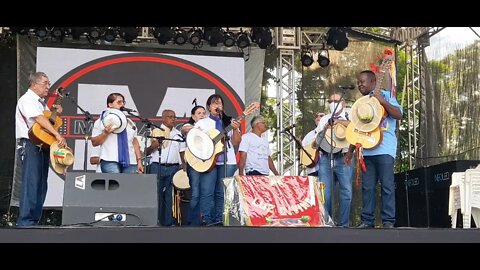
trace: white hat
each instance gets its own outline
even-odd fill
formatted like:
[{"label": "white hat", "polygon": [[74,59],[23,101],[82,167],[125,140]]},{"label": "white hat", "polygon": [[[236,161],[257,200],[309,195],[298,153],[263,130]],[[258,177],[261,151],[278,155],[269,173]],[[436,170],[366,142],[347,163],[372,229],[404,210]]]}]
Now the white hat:
[{"label": "white hat", "polygon": [[385,111],[383,107],[380,103],[377,98],[366,95],[357,100],[353,105],[351,111],[351,121],[356,129],[363,132],[369,132],[375,130],[380,124],[383,118]]},{"label": "white hat", "polygon": [[214,146],[213,141],[208,135],[197,128],[192,128],[189,132],[186,139],[187,146],[190,151],[193,155],[199,159],[204,160],[208,160],[214,153]]},{"label": "white hat", "polygon": [[112,108],[110,108],[103,112],[103,118],[102,122],[105,127],[109,126],[111,125],[114,129],[113,128],[113,133],[121,133],[127,126],[127,119],[125,115],[122,111]]}]

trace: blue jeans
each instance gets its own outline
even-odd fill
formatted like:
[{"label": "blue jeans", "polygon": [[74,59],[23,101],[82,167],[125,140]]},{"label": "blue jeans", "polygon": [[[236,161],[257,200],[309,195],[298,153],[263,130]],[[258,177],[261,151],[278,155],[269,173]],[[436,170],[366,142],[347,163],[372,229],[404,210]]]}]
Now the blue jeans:
[{"label": "blue jeans", "polygon": [[103,173],[136,173],[137,165],[130,164],[128,167],[123,167],[120,163],[115,161],[111,161],[101,160],[100,164],[102,172]]},{"label": "blue jeans", "polygon": [[381,186],[382,212],[381,210],[382,223],[389,222],[393,224],[395,223],[395,194],[394,171],[394,159],[392,156],[385,154],[386,155],[364,156],[364,161],[366,166],[367,172],[362,174],[362,204],[363,202],[361,218],[363,224],[374,225],[375,221],[376,187],[377,182],[379,179]]},{"label": "blue jeans", "polygon": [[47,194],[47,182],[50,157],[49,150],[42,150],[33,144],[30,140],[22,139],[20,142],[24,147],[17,149],[22,158],[21,190],[19,204],[19,215],[17,221],[17,227],[37,225],[41,217],[43,205]]},{"label": "blue jeans", "polygon": [[166,226],[171,226],[173,223],[172,200],[173,196],[172,192],[173,192],[172,180],[174,175],[179,169],[180,165],[170,166],[160,166],[158,162],[153,162],[155,163],[150,164],[150,174],[157,174],[157,190],[159,207],[158,208],[158,212],[159,224]]},{"label": "blue jeans", "polygon": [[189,164],[187,167],[187,172],[189,180],[191,195],[189,207],[187,215],[187,226],[200,226],[201,222],[200,203],[200,197],[201,185],[202,179],[206,179],[204,178],[209,176],[204,173],[196,172]]},{"label": "blue jeans", "polygon": [[[352,178],[355,161],[353,158],[350,166],[345,166],[343,158],[343,154],[340,153],[334,156],[334,166],[333,171],[335,180],[337,180],[339,184],[339,212],[337,226],[349,227],[349,220],[352,197]],[[325,187],[324,193],[325,199],[325,209],[334,220],[336,219],[332,215],[332,197],[333,183],[331,178],[330,163],[330,156],[321,152],[320,163],[320,167],[318,174],[319,181],[324,183]]]}]

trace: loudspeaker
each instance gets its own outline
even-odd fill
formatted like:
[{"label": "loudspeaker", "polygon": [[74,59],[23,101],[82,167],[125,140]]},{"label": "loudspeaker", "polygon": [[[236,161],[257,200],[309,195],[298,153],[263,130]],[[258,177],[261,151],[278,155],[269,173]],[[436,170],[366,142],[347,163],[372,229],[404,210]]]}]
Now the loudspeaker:
[{"label": "loudspeaker", "polygon": [[[405,172],[395,174],[396,192],[396,226],[423,227],[451,228],[451,218],[448,214],[449,192],[449,188],[451,184],[451,177],[453,172],[464,172],[468,169],[476,167],[480,162],[479,160],[462,160],[458,161],[452,161],[424,168],[419,168]],[[456,220],[462,220],[460,215]],[[461,227],[458,223],[456,227]]]},{"label": "loudspeaker", "polygon": [[62,225],[80,225],[82,224],[96,226],[118,226],[122,225],[135,226],[147,225],[156,226],[158,218],[157,176],[153,174],[133,174],[99,173],[68,172],[66,178],[64,189],[62,221]]}]

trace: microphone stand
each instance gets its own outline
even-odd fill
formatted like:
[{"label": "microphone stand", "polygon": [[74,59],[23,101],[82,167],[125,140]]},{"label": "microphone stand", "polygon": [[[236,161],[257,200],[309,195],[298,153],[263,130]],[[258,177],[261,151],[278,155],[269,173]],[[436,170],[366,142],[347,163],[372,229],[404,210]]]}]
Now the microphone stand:
[{"label": "microphone stand", "polygon": [[150,138],[151,132],[151,127],[154,127],[164,131],[164,129],[148,120],[147,118],[143,118],[138,115],[136,115],[129,111],[126,112],[131,116],[133,116],[139,118],[141,122],[145,124],[146,128],[146,129],[143,134],[144,140],[144,148],[142,161],[145,172],[145,174],[149,174],[149,158],[148,158],[146,153],[147,145],[147,138]]},{"label": "microphone stand", "polygon": [[94,122],[92,115],[87,111],[86,111],[80,106],[78,104],[74,98],[69,96],[70,95],[66,95],[67,98],[83,113],[85,117],[84,119],[85,123],[85,127],[83,128],[84,144],[84,172],[88,171],[87,170],[87,164],[88,144],[88,137],[87,133],[91,128],[90,129],[90,124]]},{"label": "microphone stand", "polygon": [[[330,202],[331,206],[331,212],[332,210],[331,217],[334,221],[335,220],[334,215],[334,199],[335,191],[334,186],[335,188],[334,173],[334,168],[335,162],[333,156],[333,150],[334,146],[330,145],[330,175],[332,184],[331,191],[331,198]],[[333,139],[333,128],[334,118],[339,105],[344,99],[344,97],[348,88],[342,88],[342,93],[339,100],[334,109],[329,120],[329,123],[331,127],[330,130],[330,139],[333,145],[334,140]],[[343,153],[343,148],[342,151]]]}]

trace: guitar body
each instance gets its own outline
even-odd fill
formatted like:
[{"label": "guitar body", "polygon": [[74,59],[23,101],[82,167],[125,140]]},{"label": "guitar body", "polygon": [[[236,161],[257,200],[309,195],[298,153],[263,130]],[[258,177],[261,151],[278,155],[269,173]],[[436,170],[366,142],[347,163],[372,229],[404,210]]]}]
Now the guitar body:
[{"label": "guitar body", "polygon": [[[29,129],[28,135],[31,141],[36,145],[40,145],[44,149],[48,149],[52,143],[56,141],[55,136],[45,129],[38,123],[34,123],[34,125]],[[63,120],[59,116],[53,115],[55,118],[50,119],[53,112],[49,111],[44,111],[44,116],[49,119],[53,127],[57,130],[63,124]]]},{"label": "guitar body", "polygon": [[[313,168],[317,164],[319,157],[318,152],[318,148],[313,148],[312,146],[314,143],[311,144],[303,147],[305,150],[306,151],[300,150],[300,161],[302,165],[307,167],[309,168]],[[313,162],[310,158],[305,152],[305,151],[310,155],[313,160]]]},{"label": "guitar body", "polygon": [[[216,164],[216,160],[218,156],[223,150],[223,145],[222,141],[220,141],[214,145],[214,150],[213,154],[210,158],[206,160],[202,160],[193,155],[188,148],[185,151],[185,159],[191,167],[192,167],[198,172],[206,172],[211,170]],[[213,140],[216,136],[220,134],[220,133],[221,132],[216,129],[212,129],[206,132],[206,134]]]},{"label": "guitar body", "polygon": [[383,138],[383,132],[382,132],[380,127],[378,127],[372,131],[368,132],[363,132],[358,130],[354,127],[353,122],[347,126],[346,131],[346,138],[349,143],[354,145],[359,144],[361,144],[364,149],[370,149],[375,147],[380,144]]}]

